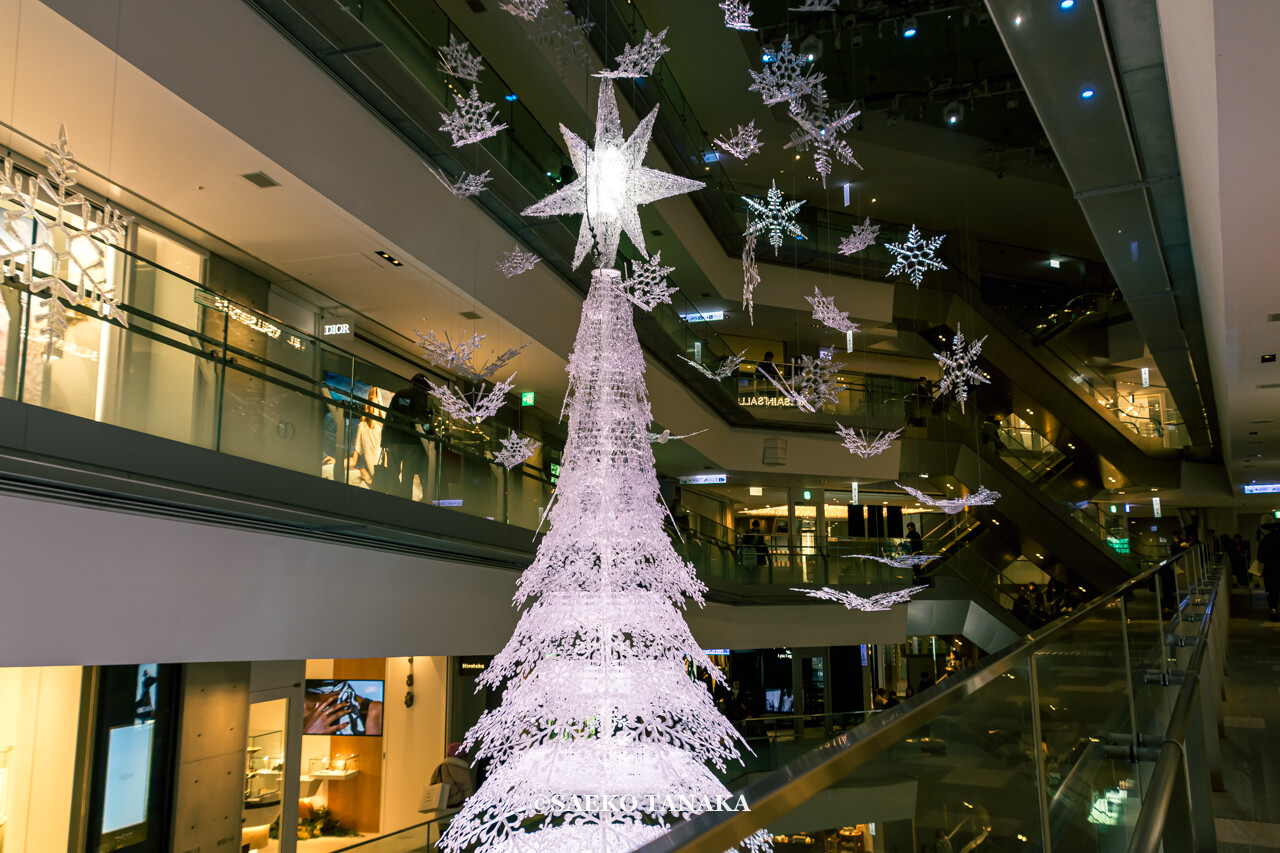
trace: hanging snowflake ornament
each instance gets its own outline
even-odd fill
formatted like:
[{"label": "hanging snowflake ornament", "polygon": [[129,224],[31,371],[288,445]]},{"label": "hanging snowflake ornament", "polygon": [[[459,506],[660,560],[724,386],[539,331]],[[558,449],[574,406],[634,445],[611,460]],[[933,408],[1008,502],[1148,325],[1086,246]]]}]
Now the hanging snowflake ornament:
[{"label": "hanging snowflake ornament", "polygon": [[683,356],[677,356],[682,360],[689,364],[700,373],[715,381],[722,381],[730,377],[738,369],[745,357],[746,349],[734,356],[726,357],[715,371],[710,371],[700,363]]},{"label": "hanging snowflake ornament", "polygon": [[742,196],[750,209],[758,217],[753,221],[748,218],[748,235],[768,233],[770,245],[774,247],[776,255],[783,242],[785,234],[789,234],[798,239],[805,239],[796,219],[797,212],[805,204],[805,200],[783,203],[783,193],[777,189],[776,180],[771,182],[771,188],[767,194],[766,201],[762,204],[758,199]]},{"label": "hanging snowflake ornament", "polygon": [[813,92],[825,78],[812,68],[813,60],[811,55],[794,53],[788,36],[783,39],[780,51],[766,54],[769,58],[760,72],[750,71],[753,82],[747,90],[760,94],[766,106],[785,102],[790,103]]},{"label": "hanging snowflake ornament", "polygon": [[654,443],[664,445],[673,440],[681,440],[701,434],[708,431],[707,429],[700,430],[690,434],[678,435],[672,435],[669,429],[664,429],[661,433],[647,432],[650,444]]},{"label": "hanging snowflake ornament", "polygon": [[751,325],[754,326],[754,291],[760,283],[759,271],[755,256],[755,247],[757,236],[753,228],[754,223],[748,220],[742,256],[744,281],[742,303],[748,313]]},{"label": "hanging snowflake ornament", "polygon": [[845,255],[851,255],[864,250],[875,244],[878,238],[879,226],[870,225],[869,217],[865,217],[863,225],[854,225],[851,234],[842,239],[838,248],[839,253]]},{"label": "hanging snowflake ornament", "polygon": [[495,105],[484,101],[480,98],[477,87],[473,85],[471,91],[466,97],[453,94],[457,107],[453,113],[439,113],[445,122],[439,129],[450,133],[453,139],[453,146],[458,147],[477,142],[495,135],[508,126],[504,123],[496,124],[498,111]]},{"label": "hanging snowflake ornament", "polygon": [[763,146],[759,139],[761,131],[756,128],[752,119],[747,126],[738,125],[735,134],[726,139],[716,138],[714,143],[737,159],[744,161],[751,155],[760,151]]},{"label": "hanging snowflake ornament", "polygon": [[483,61],[480,56],[471,54],[469,42],[463,41],[458,41],[454,34],[450,32],[448,46],[439,49],[441,60],[439,69],[442,73],[472,82],[478,82],[480,73],[483,69]]},{"label": "hanging snowflake ornament", "polygon": [[679,289],[668,284],[667,278],[675,268],[661,265],[661,251],[654,253],[653,257],[645,262],[630,262],[631,276],[623,281],[623,290],[628,299],[645,311],[652,311],[657,304],[670,304],[671,296]]},{"label": "hanging snowflake ornament", "polygon": [[963,413],[970,385],[990,384],[990,380],[977,364],[986,336],[971,344],[967,344],[958,323],[957,330],[953,340],[952,349],[948,352],[934,354],[942,371],[942,376],[937,393],[938,398],[948,393],[954,393]]},{"label": "hanging snowflake ornament", "polygon": [[446,331],[442,340],[432,330],[425,334],[415,330],[425,357],[429,362],[469,380],[491,379],[498,371],[504,369],[529,343],[507,350],[499,355],[494,350],[486,361],[477,363],[475,355],[486,335],[474,334],[454,344]]},{"label": "hanging snowflake ornament", "polygon": [[948,268],[935,255],[946,235],[940,235],[925,241],[914,224],[910,228],[907,242],[899,244],[886,243],[884,247],[897,256],[886,277],[891,277],[905,272],[914,285],[918,288],[922,282],[924,272],[928,270],[944,270]]},{"label": "hanging snowflake ornament", "polygon": [[813,297],[804,297],[811,305],[813,319],[821,323],[826,327],[846,334],[860,330],[859,324],[849,320],[848,311],[839,311],[834,304],[834,297],[824,297],[816,285]]},{"label": "hanging snowflake ornament", "polygon": [[718,6],[724,11],[725,27],[736,30],[753,32],[757,29],[750,25],[750,19],[753,13],[749,4],[743,0],[723,0]]},{"label": "hanging snowflake ornament", "polygon": [[500,8],[516,16],[528,21],[534,21],[547,6],[547,0],[510,0],[510,2],[501,3]]},{"label": "hanging snowflake ornament", "polygon": [[640,45],[628,45],[617,58],[618,69],[614,71],[605,70],[597,73],[593,76],[612,78],[643,78],[653,73],[657,63],[670,48],[662,42],[668,30],[665,28],[655,37],[647,30]]},{"label": "hanging snowflake ornament", "polygon": [[836,430],[842,439],[843,446],[851,453],[861,458],[868,458],[880,455],[891,447],[891,442],[900,438],[904,428],[888,432],[879,432],[873,437],[868,432],[837,424]]},{"label": "hanging snowflake ornament", "polygon": [[467,389],[442,383],[438,384],[431,380],[427,380],[432,395],[438,399],[442,408],[454,419],[477,425],[498,412],[504,404],[506,395],[514,388],[515,372],[510,377],[489,387],[484,381],[476,383],[474,387]]},{"label": "hanging snowflake ornament", "polygon": [[594,150],[566,127],[561,127],[577,177],[573,182],[523,211],[521,215],[545,217],[563,214],[579,214],[583,216],[572,266],[578,267],[591,249],[595,247],[600,267],[613,267],[622,233],[626,233],[643,256],[648,257],[638,211],[638,206],[705,187],[704,183],[642,166],[657,115],[657,105],[643,120],[629,139],[624,139],[612,80],[602,80],[600,88]]},{"label": "hanging snowflake ornament", "polygon": [[914,488],[895,483],[900,488],[912,495],[921,503],[940,508],[947,514],[957,514],[970,506],[982,506],[994,504],[1001,494],[990,490],[981,485],[977,491],[958,498],[934,498]]},{"label": "hanging snowflake ornament", "polygon": [[852,123],[861,113],[848,106],[833,113],[828,106],[826,91],[819,85],[809,97],[807,104],[801,99],[792,100],[789,113],[799,126],[784,148],[807,152],[811,151],[815,169],[821,178],[824,189],[834,161],[861,169],[848,142],[841,137],[852,128]]},{"label": "hanging snowflake ornament", "polygon": [[[523,610],[512,637],[476,681],[501,699],[497,707],[485,711],[464,738],[473,760],[489,764],[485,780],[452,817],[438,848],[447,853],[618,853],[638,848],[700,810],[694,803],[730,796],[715,772],[738,758],[744,739],[718,710],[704,682],[690,675],[700,670],[720,682],[724,677],[697,644],[681,614],[688,601],[701,605],[706,588],[663,531],[666,519],[648,431],[652,418],[644,382],[645,360],[617,270],[595,269],[569,364],[568,428],[560,475],[534,561],[517,579],[516,604]],[[757,853],[769,850],[768,836],[761,831],[740,846]],[[557,812],[552,797],[567,806]]]},{"label": "hanging snowflake ornament", "polygon": [[557,72],[562,79],[569,70],[590,70],[594,63],[588,42],[588,35],[594,24],[590,21],[575,14],[563,0],[553,0],[540,4],[548,12],[534,18],[530,39],[550,51],[556,62]]},{"label": "hanging snowflake ornament", "polygon": [[913,569],[921,567],[940,557],[942,555],[909,554],[907,555],[880,556],[872,555],[861,555],[863,559],[867,559],[901,569]]},{"label": "hanging snowflake ornament", "polygon": [[789,11],[806,12],[833,12],[838,11],[840,0],[804,0],[803,6],[797,7],[789,7]]},{"label": "hanging snowflake ornament", "polygon": [[823,354],[816,358],[804,355],[799,357],[799,370],[795,380],[795,390],[810,402],[811,408],[815,411],[828,403],[833,404],[837,402],[839,391],[838,378],[839,364],[834,361],[829,354]]},{"label": "hanging snowflake ornament", "polygon": [[497,269],[503,273],[506,278],[510,278],[532,270],[541,259],[536,254],[526,251],[521,247],[517,245],[514,249],[506,253],[503,260],[497,265]]},{"label": "hanging snowflake ornament", "polygon": [[455,182],[450,185],[450,189],[456,197],[461,198],[476,196],[487,189],[487,185],[491,179],[489,169],[479,175],[466,172]]},{"label": "hanging snowflake ornament", "polygon": [[502,465],[506,468],[510,469],[522,464],[532,456],[542,444],[526,436],[518,436],[513,431],[501,443],[501,450],[495,453],[493,458],[495,462]]},{"label": "hanging snowflake ornament", "polygon": [[44,355],[53,356],[60,347],[69,323],[67,306],[93,306],[102,318],[113,319],[127,327],[129,318],[118,307],[119,294],[112,283],[106,261],[109,246],[124,244],[129,220],[110,204],[95,208],[77,189],[78,170],[63,124],[54,147],[44,150],[46,176],[25,177],[6,156],[0,163],[0,202],[6,205],[0,230],[0,273],[26,286],[31,295],[45,295],[43,323]]},{"label": "hanging snowflake ornament", "polygon": [[912,595],[929,587],[923,585],[877,594],[870,597],[863,597],[851,592],[837,590],[826,587],[818,589],[790,588],[794,591],[803,593],[810,597],[834,602],[844,605],[847,609],[867,612],[888,611],[895,605],[909,602]]},{"label": "hanging snowflake ornament", "polygon": [[766,372],[756,369],[756,376],[762,375],[779,391],[783,398],[787,400],[799,410],[808,413],[815,413],[815,408],[806,395],[799,392],[784,378],[780,376],[776,376],[771,372]]}]

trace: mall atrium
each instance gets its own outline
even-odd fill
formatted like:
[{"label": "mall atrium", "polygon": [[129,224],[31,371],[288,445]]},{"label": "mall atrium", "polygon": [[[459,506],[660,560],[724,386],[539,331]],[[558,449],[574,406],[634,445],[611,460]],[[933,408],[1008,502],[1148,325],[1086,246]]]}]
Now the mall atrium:
[{"label": "mall atrium", "polygon": [[1280,848],[1280,306],[1270,251],[1280,79],[1280,1],[1263,0],[0,0],[0,853],[724,853],[1249,853]]}]

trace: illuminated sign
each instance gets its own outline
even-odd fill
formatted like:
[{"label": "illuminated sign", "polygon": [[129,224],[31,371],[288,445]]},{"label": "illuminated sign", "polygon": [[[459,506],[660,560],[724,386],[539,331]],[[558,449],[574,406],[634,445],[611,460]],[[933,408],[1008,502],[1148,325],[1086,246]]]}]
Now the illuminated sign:
[{"label": "illuminated sign", "polygon": [[331,316],[321,317],[320,326],[321,337],[329,341],[348,340],[353,340],[355,336],[355,324],[350,316]]},{"label": "illuminated sign", "polygon": [[1141,370],[1141,383],[1144,388],[1150,387],[1150,369],[1144,366]]},{"label": "illuminated sign", "polygon": [[344,323],[340,324],[324,324],[323,336],[346,335],[351,335],[351,329],[350,324]]},{"label": "illuminated sign", "polygon": [[521,407],[535,406],[535,391],[525,391],[521,393]]},{"label": "illuminated sign", "polygon": [[1271,483],[1269,484],[1250,484],[1243,487],[1244,494],[1263,494],[1280,493],[1280,483]]},{"label": "illuminated sign", "polygon": [[731,650],[727,649],[704,649],[703,652],[708,655],[729,655]]},{"label": "illuminated sign", "polygon": [[710,321],[717,321],[725,319],[725,312],[721,310],[719,311],[711,311],[680,314],[681,318],[687,322]]},{"label": "illuminated sign", "polygon": [[679,478],[680,484],[685,485],[722,484],[727,482],[727,474],[706,474]]},{"label": "illuminated sign", "polygon": [[1157,518],[1162,517],[1162,510],[1161,499],[1157,497],[1152,499],[1153,516]]}]

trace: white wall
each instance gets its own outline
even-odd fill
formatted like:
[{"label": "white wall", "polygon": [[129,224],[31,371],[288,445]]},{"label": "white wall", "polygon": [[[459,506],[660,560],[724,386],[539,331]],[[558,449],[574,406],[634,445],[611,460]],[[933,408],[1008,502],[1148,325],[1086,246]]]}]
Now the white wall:
[{"label": "white wall", "polygon": [[440,656],[414,656],[413,665],[415,702],[411,709],[404,706],[405,681],[410,669],[407,657],[387,659],[386,694],[384,710],[383,832],[393,832],[422,821],[424,817],[417,812],[422,792],[435,768],[445,758],[446,740],[445,716],[446,704],[447,658]]},{"label": "white wall", "polygon": [[0,802],[0,818],[8,811],[4,848],[7,853],[49,853],[67,849],[70,821],[81,692],[82,669],[78,667],[0,668],[0,749],[12,746],[6,775],[8,791]]}]

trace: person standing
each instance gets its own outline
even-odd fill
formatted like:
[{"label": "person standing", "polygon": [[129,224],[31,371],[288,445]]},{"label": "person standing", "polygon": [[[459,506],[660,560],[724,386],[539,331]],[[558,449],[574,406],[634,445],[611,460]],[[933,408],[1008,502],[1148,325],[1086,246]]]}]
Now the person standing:
[{"label": "person standing", "polygon": [[413,494],[413,482],[415,474],[421,478],[424,496],[427,491],[427,454],[421,439],[432,431],[434,412],[431,406],[426,374],[419,373],[414,376],[409,387],[396,393],[388,406],[387,423],[382,435],[382,445],[387,455],[386,488],[375,486],[391,494],[411,499]]},{"label": "person standing", "polygon": [[382,465],[383,450],[382,443],[383,423],[377,419],[379,411],[373,401],[379,400],[377,389],[372,389],[369,396],[371,402],[366,405],[365,410],[357,426],[355,442],[348,469],[358,473],[358,480],[354,483],[363,488],[371,488],[379,480],[385,481],[385,476],[377,471]]},{"label": "person standing", "polygon": [[1258,547],[1257,557],[1262,566],[1262,576],[1267,595],[1267,603],[1269,611],[1269,621],[1274,622],[1280,621],[1280,549],[1280,525],[1270,524]]},{"label": "person standing", "polygon": [[774,362],[774,353],[766,350],[763,360],[757,363],[756,368],[756,373],[760,380],[763,380],[762,388],[770,397],[776,389],[775,385],[780,377],[776,366]]},{"label": "person standing", "polygon": [[922,553],[923,549],[922,536],[916,528],[914,522],[908,522],[905,536],[907,549],[908,554],[913,555]]}]

